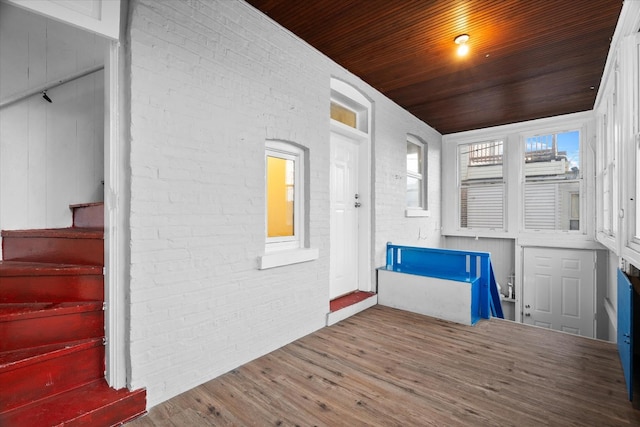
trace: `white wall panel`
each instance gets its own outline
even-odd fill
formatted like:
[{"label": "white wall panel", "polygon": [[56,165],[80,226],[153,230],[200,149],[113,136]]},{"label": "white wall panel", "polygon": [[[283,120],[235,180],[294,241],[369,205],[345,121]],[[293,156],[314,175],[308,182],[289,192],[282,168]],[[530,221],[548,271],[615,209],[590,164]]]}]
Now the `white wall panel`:
[{"label": "white wall panel", "polygon": [[515,271],[515,263],[514,259],[515,251],[515,241],[512,239],[501,239],[479,238],[478,239],[467,237],[447,236],[444,247],[450,249],[478,251],[491,253],[491,259],[497,281],[501,285],[503,294],[507,294],[507,284],[510,277]]},{"label": "white wall panel", "polygon": [[[47,91],[54,103],[48,103],[37,94],[0,109],[0,229],[15,229],[69,226],[72,222],[68,204],[101,201],[103,197],[103,161],[104,73],[99,71]],[[0,50],[2,57],[0,64],[0,101],[57,80],[76,71],[99,65],[103,62],[105,43],[96,36],[0,2]]]},{"label": "white wall panel", "polygon": [[5,0],[25,9],[51,17],[65,23],[115,39],[118,39],[119,34],[120,12],[120,0]]}]

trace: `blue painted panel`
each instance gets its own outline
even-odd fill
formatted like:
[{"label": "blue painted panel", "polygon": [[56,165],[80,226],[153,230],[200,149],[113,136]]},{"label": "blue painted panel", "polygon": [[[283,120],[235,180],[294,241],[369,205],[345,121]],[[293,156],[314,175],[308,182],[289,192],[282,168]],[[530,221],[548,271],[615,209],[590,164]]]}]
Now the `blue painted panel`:
[{"label": "blue painted panel", "polygon": [[633,398],[633,343],[632,339],[633,335],[632,331],[633,325],[633,288],[627,276],[618,268],[617,279],[617,293],[618,297],[617,304],[617,312],[618,316],[617,323],[617,344],[628,392],[630,402]]},{"label": "blue painted panel", "polygon": [[480,291],[481,285],[478,280],[477,280],[472,283],[471,296],[471,324],[474,326],[481,317]]},{"label": "blue painted panel", "polygon": [[500,295],[498,291],[497,284],[494,271],[491,265],[490,268],[490,284],[491,300],[490,298],[491,304],[491,314],[495,317],[504,319],[504,316],[501,301]]}]

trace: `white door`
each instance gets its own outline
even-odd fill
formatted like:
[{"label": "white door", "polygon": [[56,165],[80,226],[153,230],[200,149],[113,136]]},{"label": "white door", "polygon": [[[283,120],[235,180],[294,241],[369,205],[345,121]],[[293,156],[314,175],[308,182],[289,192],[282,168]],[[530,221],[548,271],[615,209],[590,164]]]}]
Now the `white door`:
[{"label": "white door", "polygon": [[529,324],[588,337],[594,337],[594,325],[595,311],[594,296],[595,274],[595,252],[586,250],[555,249],[545,248],[524,248],[523,287],[523,322]]},{"label": "white door", "polygon": [[331,211],[330,224],[330,299],[358,290],[358,244],[359,232],[358,209],[357,205],[362,203],[358,190],[359,145],[357,140],[332,132],[330,143],[330,207]]}]

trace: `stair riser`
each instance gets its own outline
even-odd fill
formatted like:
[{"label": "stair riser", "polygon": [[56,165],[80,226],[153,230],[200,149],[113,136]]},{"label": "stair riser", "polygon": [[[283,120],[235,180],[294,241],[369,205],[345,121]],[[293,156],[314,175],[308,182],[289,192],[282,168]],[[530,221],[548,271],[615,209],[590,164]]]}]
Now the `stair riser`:
[{"label": "stair riser", "polygon": [[107,426],[115,426],[132,420],[146,413],[146,393],[138,391],[132,394],[126,398],[88,413],[86,413],[73,420],[64,422],[65,427]]},{"label": "stair riser", "polygon": [[101,239],[82,239],[51,237],[9,237],[3,237],[3,258],[6,260],[70,264],[93,265],[104,265],[104,241]]},{"label": "stair riser", "polygon": [[4,277],[0,278],[0,303],[58,302],[73,301],[104,301],[104,280],[102,275],[80,275],[78,276],[34,276]]},{"label": "stair riser", "polygon": [[59,394],[36,405],[26,405],[15,410],[0,414],[0,426],[22,427],[45,426],[83,426],[113,426],[120,425],[144,414],[146,405],[146,394],[144,390],[129,391],[125,389],[116,390],[109,388],[104,380],[99,380],[87,384],[63,394]]},{"label": "stair riser", "polygon": [[8,351],[62,342],[101,337],[104,336],[104,312],[100,311],[94,311],[28,319],[0,322],[0,351]]},{"label": "stair riser", "polygon": [[85,350],[50,359],[21,368],[11,370],[0,375],[0,412],[4,412],[36,400],[71,389],[104,376],[104,346],[96,346]]},{"label": "stair riser", "polygon": [[73,208],[73,224],[75,227],[98,228],[104,228],[104,205],[100,204],[98,205],[90,205]]}]

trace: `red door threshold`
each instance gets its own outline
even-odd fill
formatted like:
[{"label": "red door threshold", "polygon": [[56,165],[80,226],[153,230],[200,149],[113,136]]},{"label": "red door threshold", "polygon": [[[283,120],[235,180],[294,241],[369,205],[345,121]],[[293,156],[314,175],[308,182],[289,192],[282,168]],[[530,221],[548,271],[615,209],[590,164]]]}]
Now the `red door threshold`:
[{"label": "red door threshold", "polygon": [[372,292],[355,291],[355,292],[342,296],[330,301],[330,312],[334,312],[347,307],[353,305],[370,297],[376,294]]}]

